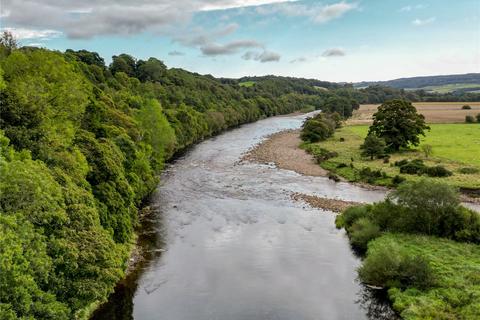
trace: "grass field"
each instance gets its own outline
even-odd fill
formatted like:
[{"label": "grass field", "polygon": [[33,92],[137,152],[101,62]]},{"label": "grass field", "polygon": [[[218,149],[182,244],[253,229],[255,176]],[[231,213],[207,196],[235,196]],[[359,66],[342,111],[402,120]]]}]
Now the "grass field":
[{"label": "grass field", "polygon": [[479,246],[474,244],[460,243],[454,241],[432,237],[412,235],[387,234],[369,243],[369,252],[377,247],[391,245],[398,246],[400,250],[405,251],[411,256],[420,255],[428,261],[432,270],[435,284],[433,288],[424,291],[413,288],[402,290],[396,288],[388,289],[389,296],[393,303],[394,309],[401,314],[402,318],[407,319],[478,319],[480,312],[480,251]]},{"label": "grass field", "polygon": [[[480,83],[475,84],[469,83],[457,83],[455,84],[451,84],[436,86],[429,86],[420,88],[418,88],[426,91],[431,92],[442,94],[453,92],[457,90],[468,89],[472,89],[474,88],[480,90]],[[415,90],[419,90],[417,89],[412,89]]]},{"label": "grass field", "polygon": [[[480,102],[420,102],[412,104],[417,108],[418,112],[424,115],[428,123],[464,123],[466,114],[474,116],[480,112]],[[369,104],[361,105],[359,109],[354,111],[352,118],[348,120],[348,124],[370,124],[372,120],[372,116],[376,111],[379,105]],[[462,105],[467,105],[471,106],[472,110],[462,110]]]},{"label": "grass field", "polygon": [[253,81],[247,81],[243,82],[240,82],[239,85],[245,87],[251,87],[255,85],[255,82]]},{"label": "grass field", "polygon": [[[370,160],[361,156],[360,147],[368,131],[368,126],[364,125],[354,126],[347,126],[337,130],[334,136],[322,142],[313,144],[314,148],[310,151],[315,154],[315,147],[337,152],[338,156],[322,162],[322,167],[339,175],[350,181],[358,181],[358,177],[350,165],[351,164],[357,169],[368,167],[375,170],[382,170],[390,177],[386,179],[378,179],[374,184],[385,185],[391,185],[393,176],[399,175],[411,181],[421,179],[421,176],[404,174],[400,175],[399,168],[393,165],[394,162],[404,159],[422,159],[429,166],[442,165],[453,173],[452,177],[432,178],[447,183],[456,187],[475,188],[480,188],[480,173],[468,174],[459,173],[459,169],[467,167],[480,169],[480,124],[431,124],[431,131],[427,132],[421,143],[430,144],[433,148],[433,155],[428,158],[418,149],[414,149],[392,154],[389,163],[384,163],[382,159]],[[337,168],[338,164],[345,164],[348,166]],[[344,141],[340,142],[342,137]]]}]

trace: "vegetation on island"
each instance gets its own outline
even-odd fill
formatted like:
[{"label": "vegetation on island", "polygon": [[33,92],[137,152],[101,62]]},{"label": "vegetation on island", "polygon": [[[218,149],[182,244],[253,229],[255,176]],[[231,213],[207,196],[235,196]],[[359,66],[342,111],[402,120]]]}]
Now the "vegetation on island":
[{"label": "vegetation on island", "polygon": [[455,189],[445,184],[428,180],[422,180],[417,182],[403,183],[382,202],[371,205],[362,205],[346,209],[336,220],[337,227],[345,228],[353,246],[366,254],[364,261],[358,271],[360,279],[365,283],[372,286],[387,289],[394,308],[404,319],[476,319],[480,313],[480,251],[478,245],[480,241],[480,214],[462,206]]}]

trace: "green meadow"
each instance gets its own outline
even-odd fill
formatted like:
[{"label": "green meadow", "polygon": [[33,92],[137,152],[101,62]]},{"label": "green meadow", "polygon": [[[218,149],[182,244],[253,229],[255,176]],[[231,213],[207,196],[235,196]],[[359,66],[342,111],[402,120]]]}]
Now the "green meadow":
[{"label": "green meadow", "polygon": [[410,256],[420,256],[427,260],[431,268],[434,281],[433,287],[424,290],[411,287],[405,290],[394,288],[389,289],[388,294],[393,303],[393,308],[405,319],[476,319],[480,311],[480,250],[477,244],[461,243],[446,239],[426,236],[414,235],[392,234],[388,233],[383,236],[372,241],[368,245],[369,255],[374,254],[376,250],[387,246],[394,247]]},{"label": "green meadow", "polygon": [[[371,160],[361,156],[360,146],[368,132],[369,127],[365,125],[351,126],[346,126],[337,130],[333,136],[325,141],[304,146],[314,155],[322,149],[338,152],[337,156],[322,162],[322,167],[339,175],[350,181],[358,181],[359,179],[355,169],[367,167],[385,172],[388,178],[383,177],[376,180],[374,184],[392,186],[392,178],[397,175],[411,181],[422,179],[417,175],[399,174],[399,168],[393,165],[397,161],[405,159],[422,159],[426,165],[433,166],[441,165],[453,173],[451,177],[432,178],[457,187],[474,188],[480,188],[480,173],[463,174],[460,170],[466,168],[472,168],[480,170],[480,124],[430,124],[431,130],[426,132],[426,136],[422,139],[419,147],[392,154],[389,163],[384,163],[383,159]],[[430,144],[433,148],[433,154],[427,158],[421,150],[421,144]]]}]

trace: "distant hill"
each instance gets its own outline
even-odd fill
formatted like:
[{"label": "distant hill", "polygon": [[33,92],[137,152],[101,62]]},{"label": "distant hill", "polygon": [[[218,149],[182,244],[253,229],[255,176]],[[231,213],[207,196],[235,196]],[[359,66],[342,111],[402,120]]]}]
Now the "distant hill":
[{"label": "distant hill", "polygon": [[456,84],[457,85],[461,84],[466,86],[464,87],[472,87],[472,84],[477,84],[480,88],[480,73],[468,73],[466,74],[445,75],[435,76],[423,76],[406,78],[402,78],[386,81],[367,81],[354,83],[354,87],[359,88],[375,85],[387,86],[399,89],[419,89],[429,87],[437,87]]}]

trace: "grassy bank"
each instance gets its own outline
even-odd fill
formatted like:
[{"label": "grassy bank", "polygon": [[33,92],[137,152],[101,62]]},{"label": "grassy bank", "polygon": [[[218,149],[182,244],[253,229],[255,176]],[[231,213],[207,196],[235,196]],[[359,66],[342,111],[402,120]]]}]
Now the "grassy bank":
[{"label": "grassy bank", "polygon": [[[360,148],[368,131],[368,126],[364,125],[354,126],[348,126],[338,129],[332,137],[322,142],[310,144],[306,143],[302,146],[314,155],[318,157],[327,150],[336,152],[337,155],[321,162],[321,167],[352,182],[362,181],[377,185],[390,186],[395,186],[394,176],[398,176],[409,181],[418,181],[422,176],[407,174],[400,174],[399,167],[394,165],[395,162],[405,159],[422,159],[427,166],[443,166],[454,174],[448,177],[432,178],[456,187],[479,189],[480,185],[480,124],[431,124],[431,129],[422,140],[421,144],[430,144],[433,148],[433,154],[427,158],[419,148],[392,154],[388,164],[382,159],[371,160],[362,156]],[[379,176],[362,176],[360,172],[363,168],[369,168],[374,171],[379,170],[383,174]],[[462,172],[466,168],[471,168],[479,172],[466,174]]]},{"label": "grassy bank", "polygon": [[387,234],[370,242],[368,248],[368,255],[373,255],[383,248],[395,248],[408,256],[420,256],[426,259],[431,267],[434,284],[432,288],[422,290],[412,287],[404,290],[394,287],[389,289],[388,294],[393,304],[393,308],[405,319],[477,319],[480,315],[480,247],[474,244],[460,243],[454,241],[433,237],[415,235]]}]

